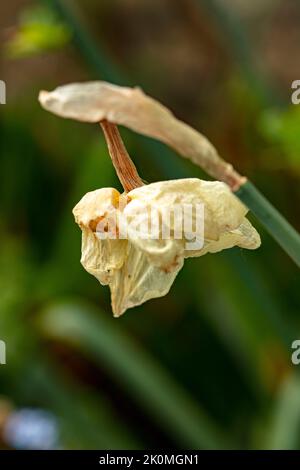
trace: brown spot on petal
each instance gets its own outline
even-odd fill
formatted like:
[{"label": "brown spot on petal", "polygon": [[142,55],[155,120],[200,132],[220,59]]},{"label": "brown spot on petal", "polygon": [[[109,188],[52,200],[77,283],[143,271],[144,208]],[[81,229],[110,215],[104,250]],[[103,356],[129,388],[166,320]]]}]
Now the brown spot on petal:
[{"label": "brown spot on petal", "polygon": [[[97,230],[97,227],[100,222],[106,217],[106,212],[105,214],[94,219],[90,221],[88,227],[94,232],[98,231]],[[105,232],[105,227],[104,230]]]},{"label": "brown spot on petal", "polygon": [[180,256],[176,255],[172,262],[170,264],[163,268],[163,270],[166,274],[169,273],[170,273],[177,269],[179,265],[179,257]]}]

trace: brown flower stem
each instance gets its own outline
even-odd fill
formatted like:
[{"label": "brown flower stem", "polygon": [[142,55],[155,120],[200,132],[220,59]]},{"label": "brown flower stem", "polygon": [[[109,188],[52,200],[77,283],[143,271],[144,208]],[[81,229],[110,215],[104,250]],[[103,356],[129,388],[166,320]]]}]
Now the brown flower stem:
[{"label": "brown flower stem", "polygon": [[138,174],[137,170],[126,149],[118,129],[116,125],[103,119],[100,124],[103,131],[112,161],[119,179],[125,191],[128,192],[136,188],[144,185],[144,184]]}]

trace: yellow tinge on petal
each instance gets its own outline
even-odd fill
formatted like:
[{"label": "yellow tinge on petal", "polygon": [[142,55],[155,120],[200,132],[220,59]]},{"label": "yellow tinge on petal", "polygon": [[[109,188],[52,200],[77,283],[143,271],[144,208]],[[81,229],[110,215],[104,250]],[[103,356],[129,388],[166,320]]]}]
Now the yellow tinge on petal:
[{"label": "yellow tinge on petal", "polygon": [[[110,238],[111,232],[106,238],[102,238],[106,229],[116,214],[122,212],[128,197],[119,194],[114,188],[103,188],[86,194],[72,211],[76,221],[82,230],[82,248],[81,263],[87,271],[98,279],[101,284],[110,286],[113,312],[117,318],[129,308],[143,303],[149,299],[166,295],[183,263],[179,264],[177,269],[170,272],[158,268],[151,263],[148,256],[128,239]],[[103,230],[100,239],[99,224]]]}]

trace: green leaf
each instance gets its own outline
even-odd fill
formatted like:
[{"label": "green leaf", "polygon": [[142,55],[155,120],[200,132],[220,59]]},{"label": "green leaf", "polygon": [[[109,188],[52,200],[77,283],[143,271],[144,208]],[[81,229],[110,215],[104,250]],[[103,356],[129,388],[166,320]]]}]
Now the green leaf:
[{"label": "green leaf", "polygon": [[10,39],[5,43],[5,52],[8,57],[13,58],[19,58],[26,57],[46,51],[53,50],[65,46],[70,40],[72,35],[71,30],[68,25],[59,20],[54,12],[51,8],[39,6],[26,10],[21,19],[19,26]]},{"label": "green leaf", "polygon": [[300,442],[300,379],[298,375],[293,374],[284,382],[278,393],[277,399],[274,405],[269,428],[266,433],[267,439],[264,448],[278,450],[276,449],[291,450],[298,450]]},{"label": "green leaf", "polygon": [[298,169],[300,166],[300,141],[299,137],[300,119],[300,107],[292,106],[283,111],[275,110],[269,110],[263,113],[259,122],[259,129],[262,135],[273,145],[276,150],[277,155],[282,159],[282,155],[279,154],[284,152],[285,161]]},{"label": "green leaf", "polygon": [[45,335],[70,343],[89,356],[110,373],[113,379],[120,383],[147,412],[181,445],[190,448],[225,448],[230,445],[215,424],[206,414],[198,403],[177,383],[173,379],[161,365],[155,362],[149,354],[139,346],[120,329],[113,318],[105,318],[105,313],[98,311],[97,315],[89,305],[74,303],[55,304],[44,312],[39,319],[39,324]]}]

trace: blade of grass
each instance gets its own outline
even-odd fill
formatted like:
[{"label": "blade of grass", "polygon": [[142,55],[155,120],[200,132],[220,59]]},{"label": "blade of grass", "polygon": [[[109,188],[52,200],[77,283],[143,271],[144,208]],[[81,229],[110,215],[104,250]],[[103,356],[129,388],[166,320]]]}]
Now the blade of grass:
[{"label": "blade of grass", "polygon": [[267,432],[264,434],[268,437],[263,444],[264,449],[281,450],[298,450],[300,441],[300,381],[299,376],[292,374],[283,384],[278,394],[277,399],[274,404],[272,414]]},{"label": "blade of grass", "polygon": [[154,361],[149,355],[118,328],[112,320],[106,319],[104,313],[100,313],[98,309],[96,314],[91,307],[84,304],[61,303],[54,305],[42,313],[39,322],[41,329],[45,334],[72,344],[91,357],[102,366],[131,393],[141,406],[144,406],[160,425],[181,445],[190,448],[228,448],[229,444],[226,438],[216,425],[184,389],[170,377],[163,367]]},{"label": "blade of grass", "polygon": [[100,50],[99,45],[96,46],[93,39],[74,10],[74,5],[70,1],[56,0],[41,0],[53,8],[54,8],[66,24],[67,23],[73,34],[74,41],[85,58],[92,70],[94,70],[98,76],[111,81],[119,85],[123,80],[121,72],[115,64],[107,58],[104,50]]},{"label": "blade of grass", "polygon": [[[66,22],[73,32],[73,41],[83,56],[98,78],[122,85],[130,85],[131,81],[125,72],[119,69],[107,54],[103,51],[98,43],[96,44],[90,33],[84,25],[76,12],[74,11],[70,2],[65,0],[39,0],[42,2],[46,2],[50,7],[54,8],[64,22]],[[158,142],[138,135],[137,139],[155,161],[159,167],[161,165],[168,169],[168,178],[180,178],[188,176],[187,168],[180,159],[175,157],[171,150]],[[136,85],[135,81],[132,85]]]},{"label": "blade of grass", "polygon": [[300,268],[300,236],[297,232],[286,220],[259,191],[250,181],[248,181],[240,187],[235,193],[239,198],[255,215],[270,234],[294,261]]},{"label": "blade of grass", "polygon": [[61,422],[63,430],[63,444],[67,446],[71,445],[75,448],[126,448],[131,449],[143,447],[139,440],[134,434],[133,430],[123,422],[113,410],[111,402],[98,389],[96,397],[91,388],[84,387],[81,383],[68,379],[60,373],[59,367],[55,367],[44,352],[45,344],[41,344],[40,338],[32,323],[32,311],[36,301],[35,286],[40,275],[40,266],[34,264],[32,259],[28,256],[29,246],[18,238],[2,234],[0,248],[0,281],[2,288],[2,294],[0,298],[0,338],[7,343],[7,368],[1,369],[2,393],[21,406],[39,406],[52,409]]},{"label": "blade of grass", "polygon": [[[199,306],[197,312],[202,315],[205,315],[217,335],[227,347],[238,366],[242,376],[248,388],[255,397],[260,401],[266,394],[266,386],[260,373],[258,362],[259,359],[258,352],[260,337],[256,335],[260,328],[252,317],[256,306],[253,302],[243,283],[239,283],[239,270],[234,277],[233,271],[219,256],[218,260],[211,257],[205,263],[205,269],[201,268],[205,274],[200,285],[206,285],[205,290],[197,289],[194,295]],[[199,270],[195,265],[195,269],[199,277]]]},{"label": "blade of grass", "polygon": [[61,423],[63,443],[69,448],[70,446],[75,449],[137,449],[142,447],[139,439],[134,436],[132,430],[115,415],[110,404],[97,393],[97,398],[90,390],[86,390],[79,384],[62,377],[46,359],[41,357],[37,360],[35,355],[34,364],[30,363],[30,367],[23,367],[26,378],[21,390],[23,399],[33,397],[42,397],[42,405],[46,402],[58,417]]},{"label": "blade of grass", "polygon": [[246,24],[241,22],[241,20],[224,2],[217,0],[196,0],[196,3],[207,11],[216,22],[219,30],[223,33],[223,38],[228,47],[229,51],[246,80],[255,90],[257,95],[261,98],[264,103],[268,105],[281,104],[281,101],[278,97],[278,93],[271,85],[265,72],[261,70],[256,61],[256,56],[246,30]]}]

